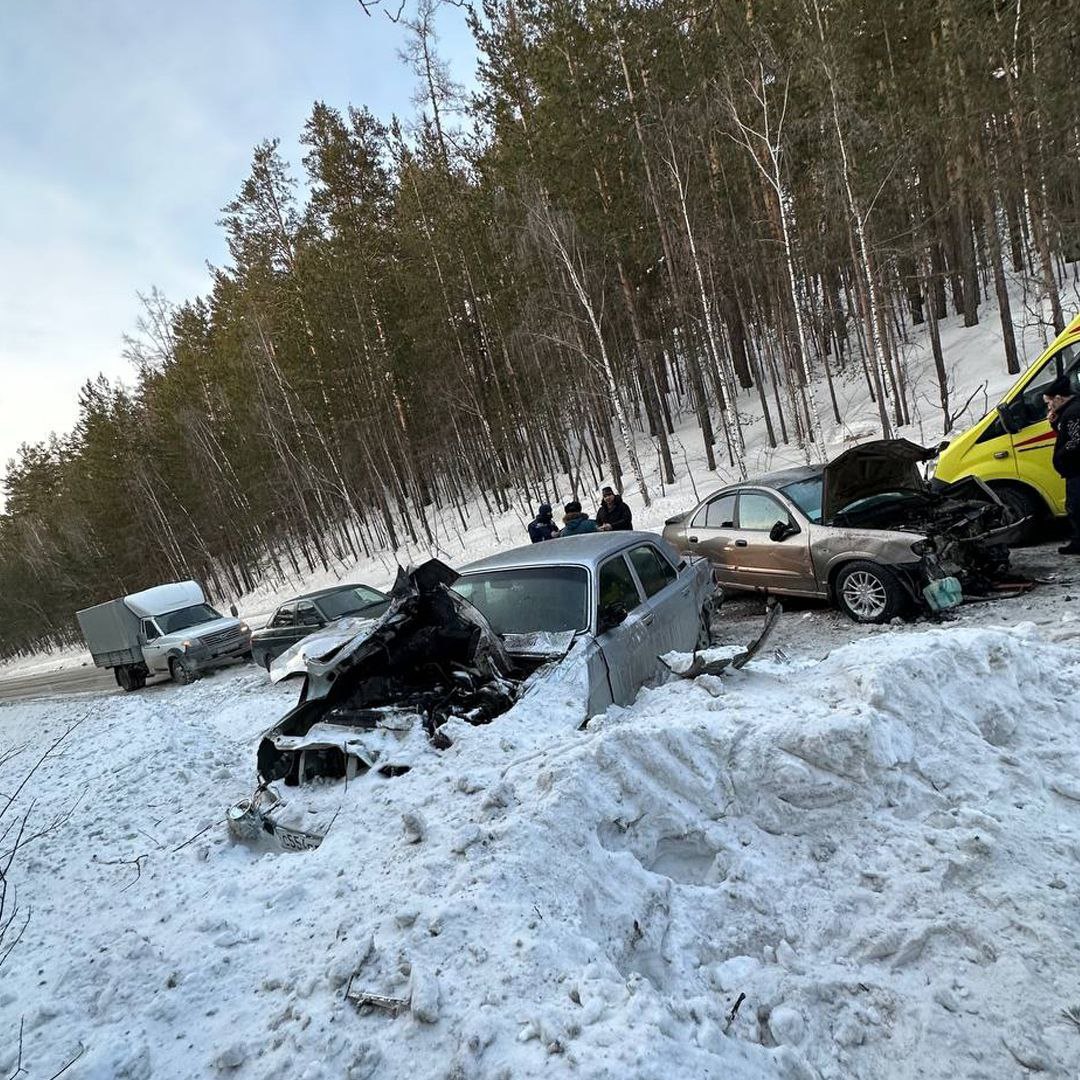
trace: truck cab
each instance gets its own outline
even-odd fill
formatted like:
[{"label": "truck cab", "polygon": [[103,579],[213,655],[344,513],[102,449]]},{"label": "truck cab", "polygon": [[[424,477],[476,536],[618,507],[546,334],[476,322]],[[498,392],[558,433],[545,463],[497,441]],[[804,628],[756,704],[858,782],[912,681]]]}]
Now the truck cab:
[{"label": "truck cab", "polygon": [[1068,377],[1075,391],[1080,393],[1080,316],[1076,318],[1014,383],[997,407],[943,448],[935,468],[935,480],[947,484],[970,475],[985,481],[1018,516],[1035,518],[1065,514],[1064,480],[1053,470],[1052,459],[1055,434],[1046,418],[1046,407],[1042,395],[1048,385],[1060,376]]}]

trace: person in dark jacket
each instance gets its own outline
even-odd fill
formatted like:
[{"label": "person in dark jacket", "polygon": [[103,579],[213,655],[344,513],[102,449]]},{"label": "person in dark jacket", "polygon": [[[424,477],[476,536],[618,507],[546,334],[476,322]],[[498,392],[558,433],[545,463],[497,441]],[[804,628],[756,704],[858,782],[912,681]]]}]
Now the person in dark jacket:
[{"label": "person in dark jacket", "polygon": [[596,523],[581,511],[581,503],[575,500],[565,504],[563,521],[565,526],[558,534],[559,538],[594,533],[598,530]]},{"label": "person in dark jacket", "polygon": [[544,503],[539,505],[536,518],[527,526],[531,542],[536,543],[552,539],[558,535],[559,529],[554,521],[552,507],[548,504]]},{"label": "person in dark jacket", "polygon": [[1053,454],[1053,467],[1065,480],[1065,508],[1071,531],[1071,540],[1057,551],[1062,554],[1080,555],[1080,396],[1076,395],[1068,377],[1062,376],[1049,385],[1044,392],[1044,399],[1048,408],[1048,419],[1057,434]]},{"label": "person in dark jacket", "polygon": [[599,531],[612,531],[629,530],[633,528],[631,510],[611,487],[604,487],[602,491],[602,500],[596,514],[596,523]]}]

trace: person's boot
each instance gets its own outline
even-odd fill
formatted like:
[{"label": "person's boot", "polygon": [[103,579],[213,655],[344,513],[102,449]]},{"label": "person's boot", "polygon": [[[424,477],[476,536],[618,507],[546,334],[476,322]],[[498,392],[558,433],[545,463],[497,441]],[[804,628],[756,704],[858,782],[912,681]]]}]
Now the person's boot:
[{"label": "person's boot", "polygon": [[1074,539],[1065,545],[1057,549],[1059,554],[1066,555],[1080,555],[1080,540]]}]

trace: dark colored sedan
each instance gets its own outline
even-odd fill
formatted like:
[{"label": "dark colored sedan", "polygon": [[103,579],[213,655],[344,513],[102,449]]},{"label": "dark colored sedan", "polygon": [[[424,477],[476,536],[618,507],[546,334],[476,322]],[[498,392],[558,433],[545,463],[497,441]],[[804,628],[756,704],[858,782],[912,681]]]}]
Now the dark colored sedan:
[{"label": "dark colored sedan", "polygon": [[381,615],[389,605],[390,597],[367,585],[341,585],[298,596],[282,604],[276,611],[265,627],[252,634],[252,654],[255,662],[268,669],[275,658],[304,638],[333,622],[346,617],[369,617],[373,619]]}]

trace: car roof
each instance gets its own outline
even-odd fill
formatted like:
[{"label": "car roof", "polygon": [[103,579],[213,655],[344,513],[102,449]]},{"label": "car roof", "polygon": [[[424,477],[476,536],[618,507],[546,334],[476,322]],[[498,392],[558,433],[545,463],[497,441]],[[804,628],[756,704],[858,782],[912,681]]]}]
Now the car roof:
[{"label": "car roof", "polygon": [[279,607],[305,600],[316,599],[336,593],[358,588],[365,588],[384,595],[381,591],[376,589],[372,586],[356,583],[347,583],[320,589],[297,595],[280,603]]},{"label": "car roof", "polygon": [[569,565],[594,568],[613,554],[646,541],[667,549],[666,543],[658,534],[642,531],[614,531],[561,538],[522,546],[472,562],[460,568],[462,574],[492,570],[551,565]]},{"label": "car roof", "polygon": [[701,500],[698,505],[708,502],[721,494],[732,493],[745,488],[763,487],[777,489],[802,481],[822,477],[824,465],[806,465],[791,467],[748,479],[711,492]]}]

